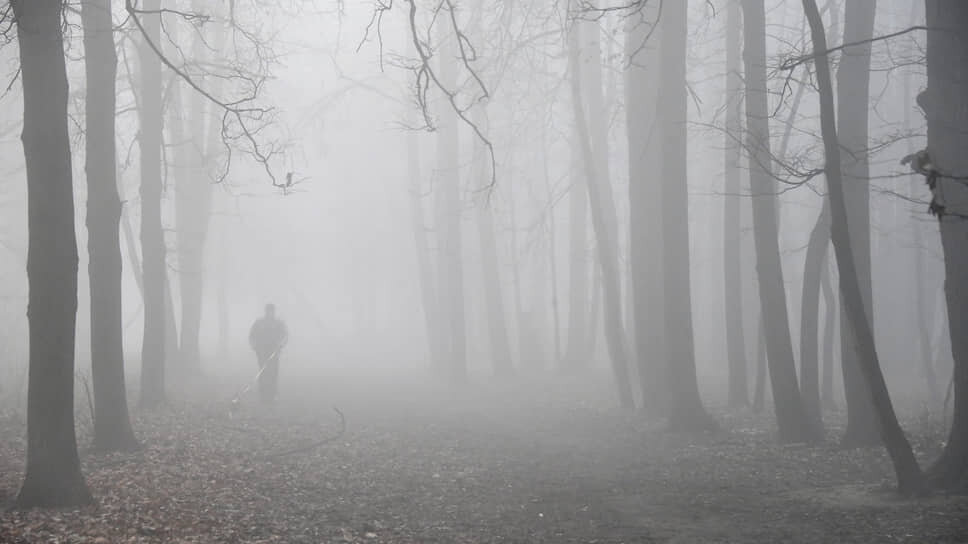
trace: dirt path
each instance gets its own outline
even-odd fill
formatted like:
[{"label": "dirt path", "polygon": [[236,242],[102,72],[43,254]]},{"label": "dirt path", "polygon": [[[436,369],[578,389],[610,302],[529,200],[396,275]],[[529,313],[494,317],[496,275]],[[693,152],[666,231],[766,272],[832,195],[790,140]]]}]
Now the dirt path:
[{"label": "dirt path", "polygon": [[[771,439],[769,418],[719,416],[724,430],[703,436],[666,434],[656,421],[612,410],[607,396],[595,397],[581,381],[555,383],[557,393],[535,392],[521,386],[486,386],[453,391],[411,384],[290,381],[283,403],[267,414],[249,403],[234,420],[228,417],[224,400],[176,403],[170,412],[140,416],[136,425],[148,448],[129,456],[84,456],[85,473],[99,501],[98,507],[63,512],[11,512],[0,515],[0,542],[745,542],[968,542],[968,498],[936,497],[915,501],[899,501],[889,491],[891,468],[880,450],[841,451],[832,446],[779,446]],[[8,417],[0,428],[0,500],[12,499],[22,474],[22,428]],[[329,404],[337,404],[347,417],[347,432],[338,440],[304,453],[274,459],[265,456],[314,441],[339,429]]]}]

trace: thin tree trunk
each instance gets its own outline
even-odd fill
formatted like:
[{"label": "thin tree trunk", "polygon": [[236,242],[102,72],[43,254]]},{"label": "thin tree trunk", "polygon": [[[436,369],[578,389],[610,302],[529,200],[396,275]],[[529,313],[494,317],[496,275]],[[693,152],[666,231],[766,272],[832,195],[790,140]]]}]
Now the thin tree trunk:
[{"label": "thin tree trunk", "polygon": [[767,354],[764,327],[761,315],[758,325],[758,329],[756,355],[756,365],[754,395],[752,410],[755,413],[761,413],[765,405],[765,398],[767,379]]},{"label": "thin tree trunk", "polygon": [[115,131],[116,75],[117,65],[110,0],[86,0],[80,5],[84,35],[85,63],[87,85],[85,117],[86,171],[88,187],[88,208],[86,216],[88,231],[92,380],[94,400],[93,448],[106,451],[127,450],[139,447],[130,424],[127,400],[122,339],[122,261],[119,232],[121,205],[117,187],[116,170]]},{"label": "thin tree trunk", "polygon": [[723,253],[724,307],[728,370],[728,407],[739,408],[749,406],[746,353],[742,314],[742,269],[740,249],[741,148],[738,141],[742,130],[741,116],[742,108],[741,38],[742,16],[739,0],[729,0],[727,7],[726,51],[727,55],[726,125],[725,146]]},{"label": "thin tree trunk", "polygon": [[589,295],[587,263],[588,243],[587,223],[588,207],[588,196],[581,179],[580,150],[577,134],[572,134],[571,153],[569,201],[569,235],[568,314],[567,345],[563,363],[566,370],[573,371],[587,365],[587,351]]},{"label": "thin tree trunk", "polygon": [[[193,91],[187,101],[189,108],[180,110],[191,112],[187,123],[192,144],[185,147],[186,162],[183,174],[176,182],[176,240],[178,252],[178,276],[180,289],[181,309],[178,350],[180,368],[190,374],[198,374],[201,370],[199,343],[204,282],[204,251],[209,229],[209,219],[211,208],[211,186],[204,167],[206,150],[203,146],[205,139],[205,110],[202,94]],[[200,36],[195,32],[192,41],[193,55],[197,62],[205,62],[206,47]],[[215,51],[221,51],[224,41],[221,25],[216,25]],[[213,79],[212,89],[216,96],[221,94],[218,82],[222,79],[217,77]],[[201,12],[201,1],[192,0],[195,12]]]},{"label": "thin tree trunk", "polygon": [[821,396],[822,405],[828,408],[833,408],[836,403],[834,396],[834,363],[836,323],[839,315],[837,304],[838,300],[831,284],[829,257],[821,274],[820,285],[824,302],[824,327],[822,344],[823,348],[822,355],[822,373]]},{"label": "thin tree trunk", "polygon": [[[625,409],[633,409],[634,403],[629,376],[628,357],[621,311],[617,243],[617,228],[614,204],[607,169],[603,169],[607,164],[607,159],[602,161],[602,150],[606,143],[601,124],[595,123],[594,133],[586,121],[582,88],[583,82],[580,50],[573,27],[569,53],[571,76],[571,94],[581,147],[594,231],[596,235],[599,263],[602,276],[604,329],[620,404]],[[597,89],[589,89],[589,111],[601,112],[601,90],[599,85]],[[600,73],[600,53],[591,56],[590,62],[598,64]],[[593,44],[593,51],[599,51],[594,45],[598,43],[597,35],[589,42]],[[593,138],[599,152],[593,146]]]},{"label": "thin tree trunk", "polygon": [[650,71],[659,68],[659,50],[658,5],[651,2],[644,7],[643,21],[634,16],[628,19],[626,33],[627,78],[626,85],[626,122],[629,156],[629,206],[632,327],[633,343],[644,408],[657,414],[668,415],[668,397],[666,372],[663,263],[656,257],[662,253],[662,203],[660,170],[662,161],[658,139],[658,80]]},{"label": "thin tree trunk", "polygon": [[[161,64],[156,54],[146,42],[140,45],[142,98],[140,113],[141,127],[139,141],[141,152],[141,239],[145,311],[144,330],[142,349],[141,404],[145,409],[157,406],[165,402],[165,295],[166,285],[165,246],[161,218],[161,201],[163,189],[161,175],[162,120],[163,116],[161,97],[162,89]],[[157,46],[160,42],[160,0],[145,0],[143,8],[146,13],[140,14],[147,36]]]},{"label": "thin tree trunk", "polygon": [[542,172],[548,200],[547,217],[549,233],[549,250],[548,261],[550,280],[549,288],[551,301],[553,336],[555,360],[553,365],[558,369],[562,363],[560,315],[559,308],[559,286],[557,260],[557,225],[555,213],[556,202],[548,166],[547,127],[542,127],[541,139],[542,155]]},{"label": "thin tree trunk", "polygon": [[[498,263],[497,248],[494,231],[493,210],[489,203],[490,190],[488,186],[491,179],[487,157],[487,151],[482,142],[474,141],[473,161],[479,178],[479,193],[482,197],[476,204],[477,227],[481,253],[482,276],[484,287],[484,294],[494,375],[498,377],[508,377],[514,372],[508,336]],[[478,126],[486,130],[487,122],[485,112],[480,112],[475,120]]]},{"label": "thin tree trunk", "polygon": [[801,301],[800,375],[801,392],[806,412],[816,426],[822,426],[822,421],[818,358],[819,324],[819,302],[821,279],[825,269],[830,235],[830,219],[829,202],[825,199],[821,211],[809,237],[805,259]]},{"label": "thin tree trunk", "polygon": [[70,506],[90,503],[92,499],[81,472],[77,449],[74,422],[74,362],[78,259],[74,218],[71,158],[67,110],[69,90],[65,64],[61,18],[62,1],[57,0],[17,0],[12,3],[17,28],[24,107],[22,140],[26,167],[28,200],[28,254],[27,258],[29,343],[30,348],[27,408],[27,453],[25,478],[15,503],[20,508]]},{"label": "thin tree trunk", "polygon": [[941,205],[940,229],[945,268],[945,293],[953,369],[954,412],[949,438],[941,457],[929,470],[932,480],[941,486],[955,486],[963,482],[968,472],[968,278],[965,273],[968,268],[968,220],[968,185],[963,181],[968,172],[968,157],[964,127],[968,125],[968,38],[968,4],[955,0],[926,0],[928,34],[927,52],[928,72],[928,88],[919,99],[928,119],[928,150],[933,167],[939,172],[933,196],[935,204]]},{"label": "thin tree trunk", "polygon": [[[462,207],[460,189],[458,117],[443,98],[440,103],[441,110],[438,121],[437,133],[438,173],[440,182],[438,186],[438,217],[437,228],[439,240],[438,247],[440,255],[438,281],[439,287],[437,292],[442,316],[442,331],[446,331],[442,354],[447,377],[454,382],[464,382],[467,376],[463,257],[461,229]],[[448,89],[456,88],[457,74],[455,44],[445,43],[443,48],[438,69],[442,83]]]},{"label": "thin tree trunk", "polygon": [[765,10],[763,0],[743,0],[745,48],[746,106],[748,144],[751,155],[751,179],[757,271],[768,363],[779,439],[786,442],[811,441],[821,438],[819,430],[811,424],[805,413],[797,380],[777,233],[776,191],[771,172],[772,166],[768,126],[769,112],[766,79],[766,41]]},{"label": "thin tree trunk", "polygon": [[838,137],[829,62],[826,55],[827,47],[822,20],[814,0],[803,0],[804,11],[810,24],[820,97],[821,119],[832,222],[831,233],[838,264],[841,294],[846,315],[858,349],[860,367],[875,408],[881,436],[895,467],[899,491],[903,494],[920,493],[924,488],[924,478],[911,448],[897,420],[879,364],[871,326],[866,315],[865,302],[861,293],[861,284],[855,264],[848,224],[848,214],[840,153],[841,147]]}]

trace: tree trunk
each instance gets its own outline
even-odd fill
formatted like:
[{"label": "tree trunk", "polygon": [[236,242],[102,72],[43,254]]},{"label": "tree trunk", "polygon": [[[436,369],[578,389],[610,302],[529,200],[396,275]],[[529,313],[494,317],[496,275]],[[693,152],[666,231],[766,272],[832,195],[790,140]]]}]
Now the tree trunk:
[{"label": "tree trunk", "polygon": [[[156,407],[165,401],[165,335],[166,251],[161,219],[161,201],[163,189],[161,175],[162,119],[162,89],[161,64],[156,54],[147,43],[142,43],[139,49],[141,64],[141,87],[140,132],[139,141],[141,152],[141,238],[144,296],[144,329],[142,349],[141,405],[146,408]],[[156,46],[160,43],[160,0],[145,0],[143,8],[147,13],[140,14],[147,36]]]},{"label": "tree trunk", "polygon": [[753,212],[758,282],[767,352],[767,357],[779,437],[784,442],[810,441],[820,439],[819,429],[811,425],[804,410],[797,381],[777,234],[776,188],[772,176],[772,160],[769,137],[769,112],[766,79],[766,37],[764,0],[743,0],[746,90],[747,142],[751,155],[751,186],[753,194]]},{"label": "tree trunk", "polygon": [[92,499],[81,472],[77,451],[74,421],[74,359],[77,294],[78,253],[76,241],[67,104],[69,91],[65,65],[61,19],[62,2],[58,0],[17,0],[12,3],[17,29],[24,100],[22,140],[26,167],[28,199],[28,244],[27,271],[29,289],[28,308],[29,336],[29,374],[27,408],[27,454],[25,478],[15,504],[20,508],[70,506],[90,503]]},{"label": "tree trunk", "polygon": [[830,219],[829,202],[824,200],[820,214],[809,238],[805,258],[801,300],[800,375],[801,391],[805,410],[812,423],[820,427],[822,423],[818,357],[819,335],[819,300],[821,280],[826,264],[830,234]]},{"label": "tree trunk", "polygon": [[94,449],[107,451],[135,449],[138,444],[131,427],[127,403],[122,336],[122,262],[119,227],[121,207],[116,178],[115,129],[116,73],[117,65],[110,0],[86,0],[80,5],[84,35],[85,65],[87,83],[85,116],[86,172],[88,187],[88,208],[86,216],[88,231],[92,376],[94,400]]},{"label": "tree trunk", "polygon": [[834,363],[836,322],[839,314],[837,304],[838,299],[835,295],[831,283],[829,262],[821,273],[820,285],[824,301],[824,325],[823,338],[821,400],[824,407],[833,408],[836,403],[834,397]]},{"label": "tree trunk", "polygon": [[[461,230],[462,210],[460,188],[459,140],[458,117],[443,97],[440,102],[441,111],[438,117],[437,137],[438,169],[439,181],[437,191],[438,219],[437,223],[439,259],[438,290],[438,302],[441,306],[443,341],[443,370],[449,379],[457,383],[465,381],[467,372],[465,314],[463,288],[463,256]],[[456,88],[457,74],[455,44],[445,43],[442,47],[438,69],[442,83],[448,89]]]},{"label": "tree trunk", "polygon": [[903,494],[920,493],[924,487],[924,479],[912,450],[897,420],[880,367],[873,337],[873,332],[867,317],[849,234],[848,216],[840,153],[841,146],[837,135],[833,92],[823,23],[814,0],[803,0],[803,5],[811,30],[821,107],[821,120],[831,212],[831,233],[838,264],[841,294],[847,320],[857,345],[860,367],[877,414],[877,421],[883,441],[893,462],[897,477],[899,490]]},{"label": "tree trunk", "polygon": [[[180,110],[190,112],[188,121],[189,141],[196,144],[186,146],[186,169],[176,183],[175,189],[176,207],[176,236],[181,307],[178,351],[180,368],[189,374],[198,374],[201,370],[199,341],[203,294],[204,262],[204,251],[209,229],[209,220],[211,205],[211,185],[204,167],[206,155],[213,149],[206,150],[202,145],[205,140],[205,110],[202,94],[192,91],[187,101],[189,108]],[[193,56],[197,62],[204,62],[206,46],[196,31],[192,39]],[[224,41],[221,24],[216,24],[215,51],[221,51]],[[218,83],[222,78],[212,78],[214,95],[221,95]],[[192,0],[195,12],[202,12],[200,0]]]},{"label": "tree trunk", "polygon": [[[497,245],[495,240],[492,208],[489,204],[490,164],[485,146],[477,139],[474,144],[473,160],[479,179],[479,193],[481,197],[475,206],[476,210],[477,227],[481,252],[482,277],[490,343],[490,353],[492,360],[494,375],[498,377],[507,377],[514,373],[505,317],[505,312],[498,265]],[[476,116],[475,122],[486,131],[487,118],[483,113]]]},{"label": "tree trunk", "polygon": [[418,136],[414,131],[408,131],[406,136],[409,203],[411,219],[411,226],[414,242],[425,329],[430,367],[434,369],[441,369],[444,363],[441,359],[441,328],[439,324],[439,313],[441,308],[436,304],[437,297],[429,248],[428,247],[422,199],[420,154],[420,144]]},{"label": "tree trunk", "polygon": [[741,148],[737,139],[741,135],[742,89],[741,43],[742,15],[739,0],[729,0],[727,7],[726,38],[727,68],[725,156],[724,186],[723,265],[724,293],[724,312],[728,368],[728,406],[735,409],[749,406],[746,353],[742,314],[742,268],[740,252],[741,228],[740,222],[741,164]]},{"label": "tree trunk", "polygon": [[755,413],[760,413],[764,410],[767,378],[767,360],[766,343],[764,331],[764,326],[761,315],[758,325],[757,345],[756,354],[756,365],[754,395],[752,410]]},{"label": "tree trunk", "polygon": [[[846,204],[848,208],[848,227],[867,318],[873,329],[873,299],[871,275],[870,208],[868,150],[868,118],[871,44],[865,44],[844,48],[837,74],[837,105],[839,114],[837,132],[843,150],[841,170],[843,172]],[[841,445],[852,447],[875,445],[880,441],[877,431],[876,415],[861,374],[857,342],[846,318],[841,318],[841,358],[848,417],[847,425]],[[869,40],[873,34],[876,0],[853,0],[845,3],[844,32],[844,44]]]},{"label": "tree trunk", "polygon": [[587,349],[589,298],[587,257],[588,249],[588,228],[587,224],[588,206],[588,196],[581,179],[580,148],[577,134],[573,134],[571,148],[572,158],[570,168],[571,185],[569,191],[569,234],[568,315],[567,344],[563,364],[566,370],[571,371],[587,366]]},{"label": "tree trunk", "polygon": [[939,173],[933,195],[935,203],[944,206],[940,219],[940,229],[945,268],[945,294],[951,350],[954,362],[953,380],[954,396],[954,410],[950,436],[942,455],[929,471],[932,480],[942,486],[956,486],[963,483],[968,472],[968,278],[965,273],[968,268],[968,205],[968,187],[964,180],[968,173],[968,155],[965,151],[968,140],[964,130],[968,122],[968,4],[954,0],[927,0],[926,9],[928,32],[927,52],[928,86],[921,99],[928,119],[928,150],[932,164]]},{"label": "tree trunk", "polygon": [[669,427],[675,430],[706,430],[716,425],[704,408],[699,394],[695,361],[690,276],[690,253],[687,174],[687,103],[686,62],[688,28],[687,23],[688,1],[682,1],[663,4],[660,25],[662,29],[661,48],[661,79],[658,103],[660,107],[658,118],[661,137],[661,208],[663,243],[662,257],[663,263],[665,335],[667,362],[666,372],[669,394]]},{"label": "tree trunk", "polygon": [[657,71],[659,64],[659,29],[656,25],[659,16],[657,3],[648,3],[644,9],[643,21],[636,17],[628,18],[626,33],[626,52],[628,69],[626,73],[626,122],[629,156],[630,275],[633,342],[644,408],[657,414],[668,415],[667,380],[665,373],[663,266],[661,260],[655,257],[662,253],[661,179],[658,174],[662,160],[657,132],[658,79],[649,70]]},{"label": "tree trunk", "polygon": [[[573,28],[570,40],[569,55],[571,74],[571,94],[587,187],[600,269],[602,276],[604,329],[621,407],[625,409],[635,408],[629,376],[628,357],[626,349],[624,325],[622,320],[617,249],[617,229],[614,204],[607,168],[607,156],[602,160],[603,150],[607,136],[604,132],[604,119],[594,123],[592,130],[587,122],[582,89],[583,83],[580,49],[577,39],[577,28]],[[599,83],[597,88],[589,89],[588,109],[592,116],[602,114],[601,88]],[[600,75],[600,55],[597,35],[588,41],[592,44],[592,54],[588,62],[597,66]]]}]

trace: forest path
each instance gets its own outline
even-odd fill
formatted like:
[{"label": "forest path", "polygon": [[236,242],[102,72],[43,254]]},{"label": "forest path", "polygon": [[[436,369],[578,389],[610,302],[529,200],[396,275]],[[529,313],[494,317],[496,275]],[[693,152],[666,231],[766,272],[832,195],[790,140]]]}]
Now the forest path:
[{"label": "forest path", "polygon": [[[284,376],[280,403],[266,411],[249,397],[234,418],[227,411],[233,388],[206,382],[172,402],[171,409],[137,416],[134,427],[147,446],[143,452],[126,455],[83,454],[84,471],[100,505],[76,511],[0,513],[0,542],[599,542],[968,542],[968,497],[936,497],[915,501],[898,501],[888,491],[892,475],[887,457],[879,450],[841,451],[834,446],[776,445],[769,417],[718,415],[722,430],[697,436],[664,432],[659,421],[615,410],[605,381],[596,377],[532,379],[525,383],[448,387],[389,377],[379,380],[358,377]],[[23,429],[15,417],[0,418],[0,501],[12,498],[22,477]],[[275,454],[337,434],[340,422],[329,406],[337,406],[346,415],[346,431],[339,439],[297,454],[274,458]],[[923,450],[937,442],[937,427],[912,432],[915,445]]]}]

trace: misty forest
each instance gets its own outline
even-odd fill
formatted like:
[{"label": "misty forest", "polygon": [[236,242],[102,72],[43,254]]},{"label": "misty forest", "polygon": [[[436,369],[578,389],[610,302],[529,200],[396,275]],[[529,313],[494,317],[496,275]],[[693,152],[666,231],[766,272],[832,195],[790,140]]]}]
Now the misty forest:
[{"label": "misty forest", "polygon": [[951,0],[0,0],[0,543],[635,542],[968,542],[968,1]]}]

